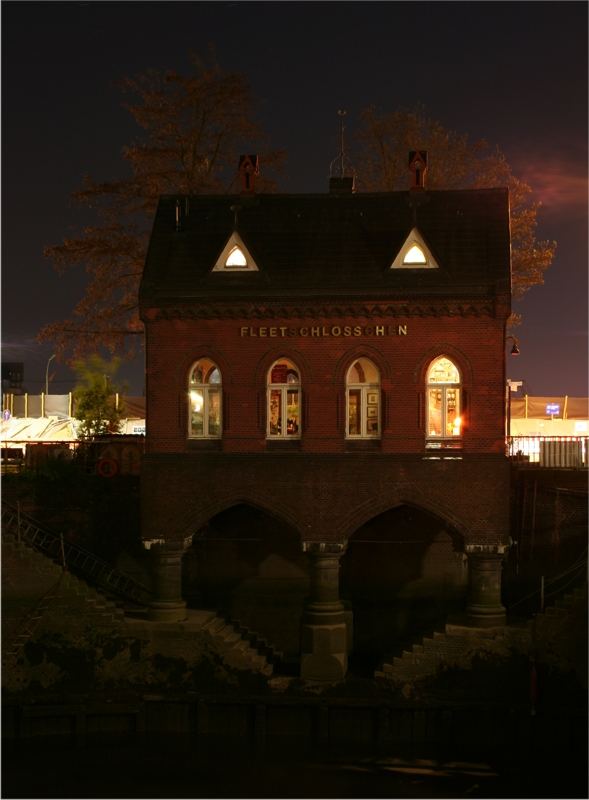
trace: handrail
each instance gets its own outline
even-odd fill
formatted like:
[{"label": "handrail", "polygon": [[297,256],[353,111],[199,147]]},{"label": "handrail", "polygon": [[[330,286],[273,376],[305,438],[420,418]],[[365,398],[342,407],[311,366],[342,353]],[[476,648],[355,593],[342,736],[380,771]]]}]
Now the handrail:
[{"label": "handrail", "polygon": [[58,562],[65,560],[64,566],[121,598],[141,604],[147,603],[152,590],[126,575],[108,563],[84,548],[66,540],[61,535],[48,531],[32,518],[7,503],[3,503],[1,518],[5,530],[10,531],[31,546]]}]

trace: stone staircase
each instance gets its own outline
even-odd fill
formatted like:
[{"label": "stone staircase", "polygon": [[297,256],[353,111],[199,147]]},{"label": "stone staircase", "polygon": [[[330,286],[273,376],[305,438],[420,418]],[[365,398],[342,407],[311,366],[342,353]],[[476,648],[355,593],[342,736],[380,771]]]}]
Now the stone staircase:
[{"label": "stone staircase", "polygon": [[232,662],[268,676],[272,675],[275,668],[282,659],[282,654],[257,633],[243,626],[238,622],[211,612],[211,618],[203,625],[201,630],[209,634],[222,654],[228,662]]},{"label": "stone staircase", "polygon": [[563,595],[554,605],[550,606],[530,620],[495,628],[474,628],[464,625],[447,623],[443,632],[438,631],[422,639],[421,643],[412,645],[411,650],[403,650],[400,656],[387,657],[374,674],[375,678],[388,680],[399,684],[417,680],[435,675],[440,668],[450,666],[469,668],[475,656],[479,655],[483,652],[488,655],[504,655],[513,648],[529,650],[536,630],[554,627],[555,623],[567,618],[571,610],[577,603],[586,602],[587,596],[587,584]]},{"label": "stone staircase", "polygon": [[3,529],[2,536],[3,631],[3,666],[16,661],[27,642],[32,639],[42,623],[54,617],[74,628],[90,624],[95,628],[112,630],[121,626],[125,618],[124,611],[86,583],[65,570],[49,557],[39,552]]}]

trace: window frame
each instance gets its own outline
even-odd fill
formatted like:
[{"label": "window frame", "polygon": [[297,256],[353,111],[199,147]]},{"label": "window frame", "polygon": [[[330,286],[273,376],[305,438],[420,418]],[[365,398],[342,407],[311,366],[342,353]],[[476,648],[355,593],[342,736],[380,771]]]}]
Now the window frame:
[{"label": "window frame", "polygon": [[[195,361],[190,368],[188,376],[188,440],[217,440],[223,437],[223,399],[222,376],[221,370],[216,363],[206,356]],[[201,391],[203,399],[202,415],[203,419],[203,433],[194,433],[192,420],[193,408],[193,400],[190,394],[194,391]],[[212,393],[218,394],[218,432],[210,433],[210,420],[211,398]],[[191,381],[193,375],[200,364],[207,364],[205,380],[199,383]],[[215,370],[219,375],[219,383],[211,383],[209,379]]]},{"label": "window frame", "polygon": [[[286,357],[275,359],[266,373],[266,439],[270,441],[293,441],[300,440],[302,435],[302,384],[300,370],[296,363]],[[272,396],[274,392],[279,393],[280,399],[280,420],[287,419],[287,425],[278,433],[272,433],[271,428],[272,415],[271,410]],[[297,391],[298,429],[295,433],[288,433],[288,392]],[[295,371],[298,377],[297,382],[272,382],[272,374],[276,366],[285,363],[288,370]]]},{"label": "window frame", "polygon": [[[454,360],[446,355],[440,355],[430,361],[426,371],[425,390],[425,409],[426,449],[458,449],[462,447],[464,424],[463,416],[464,398],[462,372]],[[456,407],[455,418],[460,419],[460,432],[456,434],[441,433],[439,434],[431,434],[430,418],[431,420],[430,392],[434,391],[441,392],[440,423],[440,431],[446,431],[448,424],[448,390],[454,391]],[[458,381],[431,381],[430,376],[435,364],[444,359],[449,362],[455,370],[458,376]]]},{"label": "window frame", "polygon": [[[374,362],[364,357],[354,359],[346,372],[346,392],[345,437],[349,440],[378,440],[382,438],[382,404],[380,371]],[[359,383],[350,381],[350,373],[357,363],[364,361],[370,364],[379,377],[378,383],[372,382]],[[350,433],[350,397],[352,392],[359,392],[360,402],[360,433]],[[377,432],[373,433],[368,432],[368,424],[369,418],[368,409],[376,407]],[[376,394],[376,402],[369,402],[368,394]]]}]

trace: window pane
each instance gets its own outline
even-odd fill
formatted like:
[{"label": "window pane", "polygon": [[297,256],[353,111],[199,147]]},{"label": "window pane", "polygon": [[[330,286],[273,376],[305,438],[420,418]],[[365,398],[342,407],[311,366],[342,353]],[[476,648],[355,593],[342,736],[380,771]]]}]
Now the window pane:
[{"label": "window pane", "polygon": [[231,251],[225,263],[225,266],[230,267],[232,266],[237,267],[247,267],[247,261],[243,252],[239,247],[235,246]]},{"label": "window pane", "polygon": [[403,261],[404,264],[426,264],[427,260],[421,248],[415,243],[409,250],[406,254]]},{"label": "window pane", "polygon": [[366,419],[366,434],[369,436],[379,436],[379,390],[375,389],[366,389],[366,405],[365,409]]},{"label": "window pane", "polygon": [[287,382],[287,376],[289,369],[288,364],[282,362],[274,365],[272,369],[271,374],[270,382],[273,384],[282,384]]},{"label": "window pane", "polygon": [[349,435],[361,435],[361,390],[357,389],[351,389],[348,393],[348,431]]},{"label": "window pane", "polygon": [[442,436],[442,403],[443,389],[430,389],[428,393],[428,436]]},{"label": "window pane", "polygon": [[278,389],[274,389],[270,391],[269,408],[269,429],[270,435],[280,435],[282,426],[281,413],[281,402],[282,392]]},{"label": "window pane", "polygon": [[446,388],[446,436],[461,436],[461,423],[459,407],[459,390],[452,388]]},{"label": "window pane", "polygon": [[287,435],[298,435],[300,423],[299,398],[299,393],[298,389],[289,389],[287,392]]},{"label": "window pane", "polygon": [[191,434],[195,436],[200,436],[204,435],[204,398],[201,390],[193,389],[190,392],[191,425]]},{"label": "window pane", "polygon": [[207,377],[207,382],[211,384],[221,384],[221,377],[218,368],[214,367]]},{"label": "window pane", "polygon": [[220,434],[221,416],[221,395],[219,390],[215,389],[211,389],[208,394],[209,402],[208,429],[208,436],[217,436]]},{"label": "window pane", "polygon": [[192,373],[190,381],[191,385],[197,384],[201,384],[204,382],[203,369],[201,363],[197,364]]},{"label": "window pane", "polygon": [[460,379],[458,371],[456,367],[449,359],[443,358],[438,358],[430,367],[428,375],[428,383],[459,383]]}]

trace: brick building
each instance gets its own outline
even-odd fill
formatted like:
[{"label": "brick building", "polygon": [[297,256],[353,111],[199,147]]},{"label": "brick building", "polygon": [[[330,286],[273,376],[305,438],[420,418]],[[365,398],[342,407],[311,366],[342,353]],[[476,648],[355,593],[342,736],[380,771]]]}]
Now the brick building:
[{"label": "brick building", "polygon": [[140,293],[141,314],[146,330],[147,437],[142,472],[143,539],[153,552],[158,595],[151,612],[154,619],[182,620],[187,601],[222,607],[292,651],[300,649],[300,669],[304,678],[341,678],[356,647],[376,655],[423,626],[459,606],[474,626],[503,624],[505,612],[500,596],[502,559],[508,536],[509,468],[505,453],[505,325],[510,312],[509,193],[504,189],[430,191],[423,188],[423,174],[414,169],[409,191],[357,195],[349,178],[331,178],[329,193],[312,195],[261,195],[254,192],[255,159],[242,159],[243,193],[231,196],[162,197],[156,215]]}]

